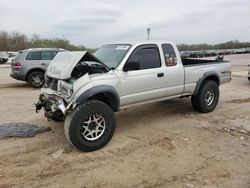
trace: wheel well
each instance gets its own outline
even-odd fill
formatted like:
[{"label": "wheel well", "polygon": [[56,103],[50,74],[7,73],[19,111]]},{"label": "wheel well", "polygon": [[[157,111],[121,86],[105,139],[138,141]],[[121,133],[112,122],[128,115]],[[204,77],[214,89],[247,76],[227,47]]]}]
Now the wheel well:
[{"label": "wheel well", "polygon": [[209,75],[211,76],[208,76],[204,78],[202,78],[198,81],[193,95],[197,95],[200,89],[204,83],[205,81],[209,81],[209,80],[213,81],[218,84],[218,87],[220,85],[220,81],[218,76],[214,75]]},{"label": "wheel well", "polygon": [[27,81],[30,73],[36,71],[42,72],[44,75],[45,71],[42,69],[37,68],[29,70],[26,76],[26,81]]},{"label": "wheel well", "polygon": [[118,103],[115,95],[109,92],[104,92],[96,94],[89,98],[89,99],[93,99],[101,101],[108,105],[114,112],[117,112],[119,109],[119,105]]},{"label": "wheel well", "polygon": [[204,81],[210,80],[216,82],[219,87],[220,83],[220,82],[218,77],[214,75],[213,75],[206,77],[203,82],[204,84]]}]

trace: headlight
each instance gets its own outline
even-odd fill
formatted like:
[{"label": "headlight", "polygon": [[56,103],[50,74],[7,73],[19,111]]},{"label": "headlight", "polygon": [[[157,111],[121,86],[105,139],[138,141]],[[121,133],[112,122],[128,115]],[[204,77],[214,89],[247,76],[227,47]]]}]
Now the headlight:
[{"label": "headlight", "polygon": [[66,97],[66,98],[70,98],[72,95],[74,91],[73,90],[72,85],[65,83],[67,82],[61,81],[60,82],[58,86],[58,93]]}]

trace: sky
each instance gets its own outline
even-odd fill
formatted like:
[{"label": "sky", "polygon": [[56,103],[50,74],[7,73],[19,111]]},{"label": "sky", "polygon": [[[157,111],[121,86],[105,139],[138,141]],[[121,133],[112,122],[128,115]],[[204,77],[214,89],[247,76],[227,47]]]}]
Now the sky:
[{"label": "sky", "polygon": [[151,40],[160,40],[171,41],[178,44],[183,43],[191,44],[204,43],[214,44],[237,39],[241,41],[250,41],[250,0],[149,0],[39,0],[0,0],[0,30],[11,32],[16,31],[23,33],[30,37],[34,34],[38,34],[41,38],[64,38],[77,45],[84,45],[91,48],[95,48],[106,43],[121,41],[128,41],[145,40],[147,37],[146,32],[146,28],[151,28]]}]

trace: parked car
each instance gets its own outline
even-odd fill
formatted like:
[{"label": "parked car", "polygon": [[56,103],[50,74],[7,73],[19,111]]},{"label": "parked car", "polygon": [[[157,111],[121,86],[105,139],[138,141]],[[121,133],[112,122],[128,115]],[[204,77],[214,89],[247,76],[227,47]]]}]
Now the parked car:
[{"label": "parked car", "polygon": [[0,64],[3,64],[7,62],[8,60],[8,54],[5,52],[0,52]]},{"label": "parked car", "polygon": [[48,66],[51,61],[56,55],[59,52],[64,51],[66,50],[55,48],[34,48],[32,49],[28,49],[20,51],[16,57],[15,57],[11,63],[11,69],[12,71],[10,75],[13,78],[19,80],[26,81],[32,86],[36,88],[42,87],[44,83],[44,73],[45,73]]},{"label": "parked car", "polygon": [[236,49],[236,54],[242,54],[247,53],[247,49],[245,48],[239,48],[241,49]]},{"label": "parked car", "polygon": [[180,54],[181,58],[186,58],[190,57],[190,55],[191,53],[187,51],[180,51]]},{"label": "parked car", "polygon": [[219,98],[219,86],[231,80],[231,62],[221,61],[185,58],[182,60],[175,44],[167,42],[160,42],[146,41],[146,42],[104,45],[96,51],[94,56],[87,52],[59,52],[58,54],[48,67],[46,74],[46,80],[36,105],[36,111],[43,109],[45,117],[56,120],[62,120],[66,117],[64,127],[66,137],[73,146],[82,151],[93,151],[102,148],[109,142],[113,135],[116,127],[116,122],[114,113],[122,109],[147,103],[191,96],[191,102],[195,110],[203,113],[207,113],[213,111],[217,105]]},{"label": "parked car", "polygon": [[14,59],[15,59],[16,55],[18,55],[18,52],[9,51],[7,52],[8,54],[8,59],[6,63],[11,64]]}]

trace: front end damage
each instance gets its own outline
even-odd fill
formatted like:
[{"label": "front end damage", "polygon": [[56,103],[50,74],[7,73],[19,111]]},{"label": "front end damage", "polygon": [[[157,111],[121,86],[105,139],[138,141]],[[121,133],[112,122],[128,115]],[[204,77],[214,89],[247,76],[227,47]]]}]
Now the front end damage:
[{"label": "front end damage", "polygon": [[48,95],[40,94],[39,99],[39,101],[35,104],[36,108],[36,112],[38,113],[41,109],[44,109],[44,115],[47,119],[52,120],[62,118],[63,120],[66,113],[66,105],[62,98],[58,97],[59,96]]},{"label": "front end damage", "polygon": [[69,80],[67,81],[50,78],[46,75],[45,78],[45,83],[43,87],[41,89],[41,93],[38,101],[35,105],[37,114],[41,109],[43,109],[45,117],[50,120],[64,120],[65,116],[67,113],[67,108],[71,107],[72,102],[71,104],[73,93],[74,93],[73,84],[73,80]]},{"label": "front end damage", "polygon": [[75,93],[79,88],[74,85],[80,85],[74,83],[81,82],[82,87],[89,78],[87,75],[104,73],[108,71],[107,67],[101,63],[92,55],[87,52],[59,52],[55,58],[51,63],[48,68],[45,77],[45,83],[41,90],[38,102],[35,104],[37,113],[43,109],[45,117],[49,120],[53,120],[60,121],[64,120],[69,110],[73,109],[77,105],[73,102]]}]

